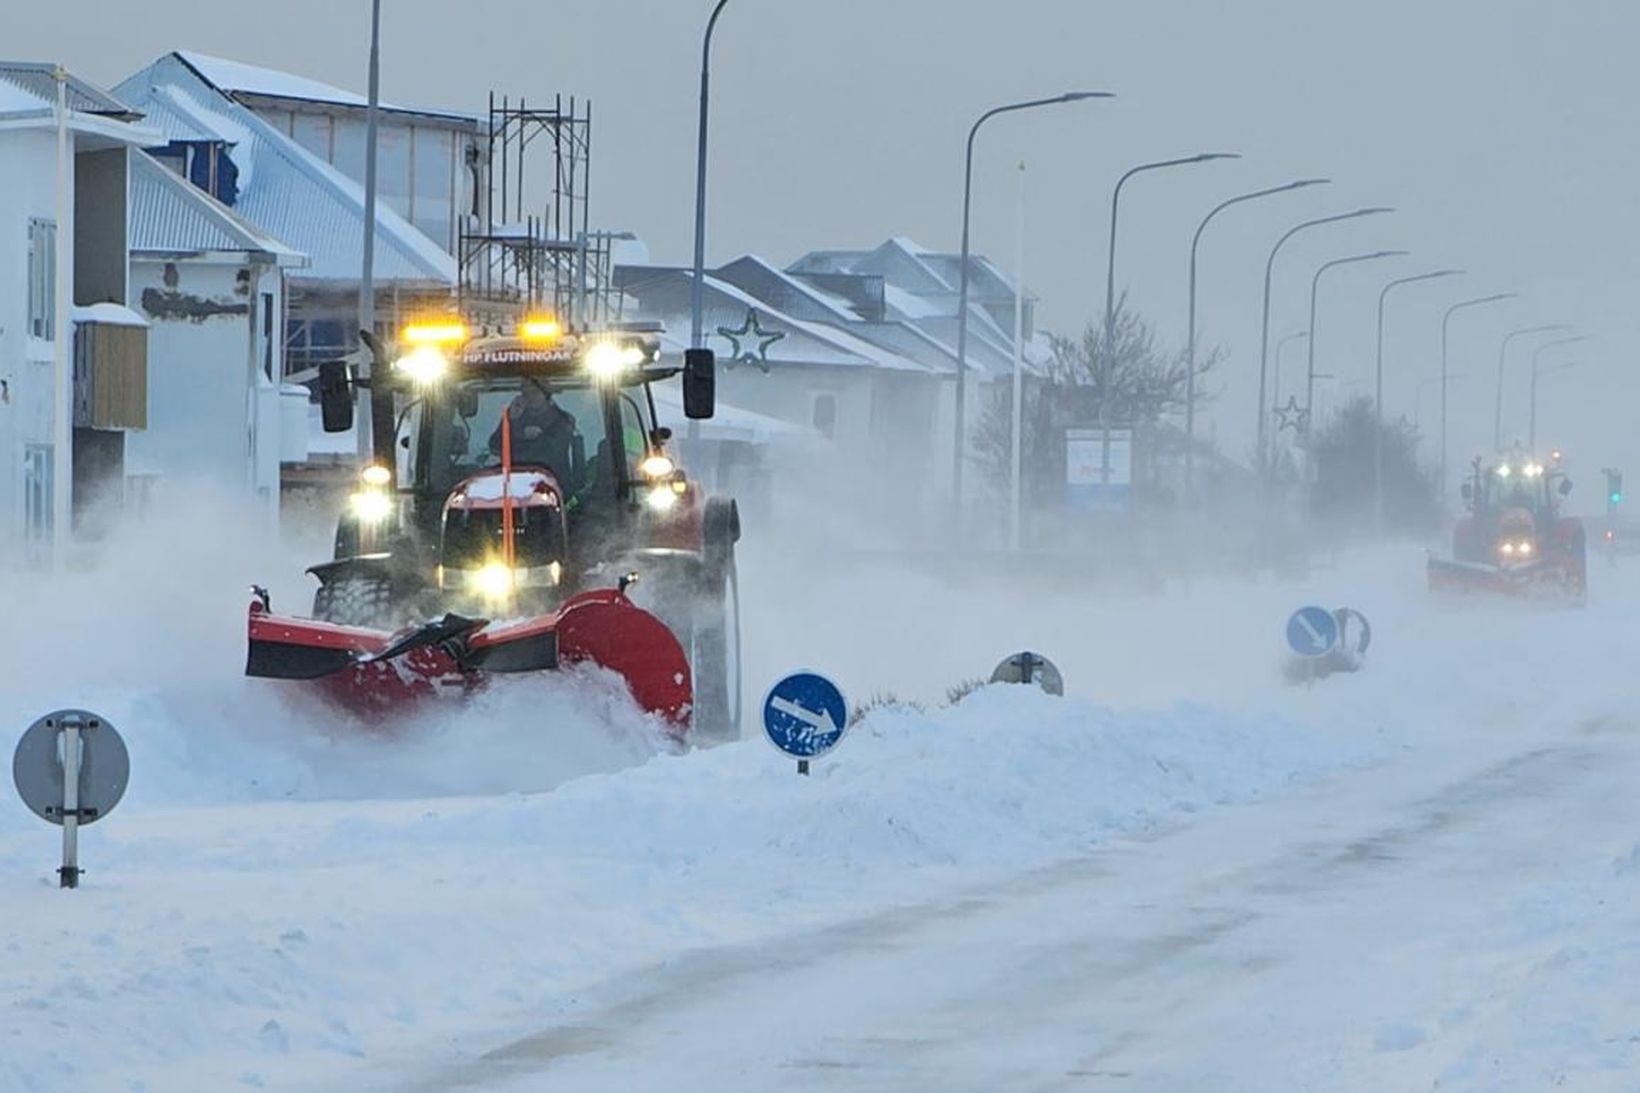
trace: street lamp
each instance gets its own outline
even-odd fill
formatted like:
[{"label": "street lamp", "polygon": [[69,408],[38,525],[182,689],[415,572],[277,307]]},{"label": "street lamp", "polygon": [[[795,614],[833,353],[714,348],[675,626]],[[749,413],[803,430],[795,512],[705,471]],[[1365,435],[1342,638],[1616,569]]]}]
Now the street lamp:
[{"label": "street lamp", "polygon": [[1474,298],[1458,302],[1447,309],[1442,319],[1441,352],[1441,373],[1442,379],[1440,405],[1440,449],[1438,486],[1443,503],[1447,484],[1448,428],[1448,386],[1446,379],[1448,371],[1449,326],[1452,316],[1458,311],[1517,297],[1517,293],[1509,292]]},{"label": "street lamp", "polygon": [[[1431,376],[1418,381],[1416,385],[1414,409],[1414,427],[1422,432],[1422,406],[1425,390],[1434,387],[1438,387],[1442,381],[1441,376]],[[1448,378],[1455,384],[1468,378],[1468,372],[1452,372]]]},{"label": "street lamp", "polygon": [[1385,533],[1385,506],[1383,484],[1383,394],[1385,309],[1387,296],[1395,287],[1464,274],[1462,269],[1440,269],[1389,281],[1381,290],[1378,303],[1374,401],[1375,413],[1374,456],[1374,498],[1376,521],[1379,537]]},{"label": "street lamp", "polygon": [[1277,343],[1274,354],[1275,358],[1273,392],[1273,403],[1279,406],[1281,402],[1284,354],[1285,346],[1289,343],[1298,340],[1308,339],[1310,335],[1308,331],[1296,331],[1281,338]]},{"label": "street lamp", "polygon": [[[703,34],[697,139],[697,164],[693,259],[691,289],[691,347],[697,349],[704,347],[703,312],[703,292],[705,225],[710,50],[716,23],[728,0],[717,0]],[[690,420],[691,442],[698,433],[698,424]]]},{"label": "street lamp", "polygon": [[981,115],[972,125],[966,143],[959,279],[957,362],[953,431],[953,517],[960,531],[963,493],[963,463],[965,427],[966,348],[967,343],[972,175],[974,143],[980,129],[986,121],[1001,114],[1048,106],[1099,98],[1112,98],[1114,93],[1097,91],[1079,91],[1045,98],[1023,101],[992,108]]},{"label": "street lamp", "polygon": [[[1224,210],[1238,204],[1315,185],[1326,184],[1329,179],[1309,178],[1294,181],[1283,185],[1237,195],[1219,203],[1200,222],[1193,236],[1190,257],[1188,302],[1185,479],[1185,494],[1188,499],[1193,493],[1194,448],[1195,374],[1197,275],[1197,259],[1200,240],[1209,223]],[[1279,349],[1278,345],[1278,373],[1279,369]]]},{"label": "street lamp", "polygon": [[1257,451],[1261,476],[1268,470],[1268,456],[1266,438],[1268,416],[1265,404],[1267,394],[1269,350],[1269,317],[1271,286],[1274,262],[1283,246],[1296,235],[1308,229],[1322,225],[1391,212],[1390,207],[1366,207],[1346,213],[1305,221],[1290,229],[1278,239],[1267,259],[1263,296],[1260,369],[1258,392]]},{"label": "street lamp", "polygon": [[1333,268],[1394,257],[1405,256],[1409,252],[1402,250],[1382,250],[1334,259],[1320,265],[1313,276],[1310,300],[1308,352],[1307,356],[1305,409],[1308,414],[1309,427],[1313,428],[1315,421],[1313,401],[1315,374],[1316,319],[1319,284],[1326,271]]},{"label": "street lamp", "polygon": [[[1105,341],[1100,370],[1100,422],[1102,433],[1101,484],[1108,484],[1110,439],[1108,410],[1109,402],[1109,380],[1115,351],[1114,334],[1114,286],[1119,200],[1122,189],[1126,182],[1137,174],[1162,169],[1226,159],[1240,159],[1239,153],[1202,153],[1196,155],[1140,164],[1131,168],[1119,177],[1112,191],[1107,266],[1107,288],[1105,306]],[[1189,459],[1189,446],[1187,442],[1187,459]],[[1193,388],[1193,374],[1189,382]]]},{"label": "street lamp", "polygon": [[1535,451],[1535,437],[1537,410],[1537,381],[1540,374],[1551,374],[1580,366],[1584,363],[1580,361],[1572,361],[1563,363],[1547,369],[1534,369],[1531,382],[1530,401],[1529,438],[1528,443],[1529,449]]},{"label": "street lamp", "polygon": [[[381,0],[372,0],[370,45],[368,61],[363,240],[360,288],[358,307],[358,323],[360,330],[375,334],[374,248],[375,241],[378,180],[379,54]],[[360,400],[360,420],[356,421],[357,451],[362,461],[368,458],[373,450],[369,400]],[[368,378],[372,367],[369,354],[361,354],[360,378]]]},{"label": "street lamp", "polygon": [[[1536,348],[1533,353],[1530,395],[1528,449],[1535,451],[1535,441],[1537,398],[1537,381],[1541,371],[1541,356],[1547,350],[1588,340],[1587,335],[1577,335],[1548,342]],[[1558,367],[1547,371],[1558,371]]]},{"label": "street lamp", "polygon": [[1494,451],[1501,451],[1503,446],[1502,433],[1502,417],[1506,354],[1509,344],[1516,338],[1538,333],[1570,330],[1570,325],[1562,323],[1556,323],[1517,329],[1506,334],[1501,341],[1499,350],[1495,396],[1494,428],[1493,443]]}]

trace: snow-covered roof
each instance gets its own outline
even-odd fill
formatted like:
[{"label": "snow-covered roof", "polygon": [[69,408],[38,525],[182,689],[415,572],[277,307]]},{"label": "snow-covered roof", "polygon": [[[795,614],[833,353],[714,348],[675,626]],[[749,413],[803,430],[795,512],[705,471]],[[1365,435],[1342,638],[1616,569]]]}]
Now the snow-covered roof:
[{"label": "snow-covered roof", "polygon": [[[304,281],[354,282],[359,279],[363,244],[363,188],[309,152],[204,79],[176,54],[169,54],[120,84],[115,92],[140,110],[154,109],[154,115],[172,139],[198,139],[175,134],[174,126],[209,134],[226,144],[238,174],[238,194],[233,213],[308,258],[309,265],[297,276]],[[378,283],[452,285],[457,278],[456,260],[383,202],[377,202],[375,272]]]},{"label": "snow-covered roof", "polygon": [[[58,65],[46,62],[28,62],[0,61],[0,110],[6,109],[5,88],[21,90],[37,103],[54,109],[57,100],[56,75]],[[69,72],[66,79],[66,102],[69,110],[80,113],[98,115],[128,121],[136,119],[136,112],[108,92]]]},{"label": "snow-covered roof", "polygon": [[[311,78],[194,51],[176,51],[176,56],[210,85],[233,96],[242,95],[301,101],[327,105],[360,108],[368,108],[368,97]],[[474,116],[449,111],[414,108],[378,101],[378,109],[398,113],[411,113],[469,123],[476,123]]]},{"label": "snow-covered roof", "polygon": [[142,151],[134,154],[131,161],[130,184],[129,245],[134,254],[260,253],[272,256],[280,266],[298,267],[306,263],[305,257],[271,236],[257,230],[225,206]]},{"label": "snow-covered roof", "polygon": [[150,324],[147,319],[125,306],[110,302],[88,305],[79,305],[71,308],[71,320],[76,323],[92,323],[106,325],[147,328]]},{"label": "snow-covered roof", "polygon": [[[719,399],[713,417],[699,422],[700,437],[706,441],[738,441],[759,444],[825,444],[823,435],[811,428],[771,416],[729,405]],[[656,384],[651,388],[662,423],[684,421],[681,389],[675,384]]]}]

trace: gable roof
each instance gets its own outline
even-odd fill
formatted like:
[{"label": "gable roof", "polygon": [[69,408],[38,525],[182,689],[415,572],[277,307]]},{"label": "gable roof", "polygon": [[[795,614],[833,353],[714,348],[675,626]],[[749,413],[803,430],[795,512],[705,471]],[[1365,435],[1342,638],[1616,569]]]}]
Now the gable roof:
[{"label": "gable roof", "polygon": [[[208,84],[234,98],[252,96],[362,109],[368,108],[368,97],[311,78],[194,51],[182,50],[173,54]],[[412,108],[378,101],[378,109],[391,113],[415,114],[476,125],[476,117],[455,112]]]},{"label": "gable roof", "polygon": [[[201,131],[224,143],[238,171],[239,195],[232,212],[253,226],[308,257],[309,265],[295,276],[300,281],[357,282],[362,261],[364,189],[278,131],[254,113],[202,78],[194,69],[173,52],[118,85],[115,92],[138,109],[152,110],[155,122],[170,140],[197,140]],[[376,206],[375,276],[379,284],[453,285],[458,277],[455,259],[381,201]]]},{"label": "gable roof", "polygon": [[[56,74],[58,66],[47,62],[28,62],[0,61],[0,82],[22,91],[47,108],[54,109],[57,101]],[[140,115],[108,92],[69,72],[66,81],[66,103],[69,110],[84,114],[96,115],[124,121],[135,121]],[[0,110],[5,109],[5,100],[0,98]],[[4,88],[0,86],[0,95],[4,95]]]},{"label": "gable roof", "polygon": [[192,255],[208,253],[259,254],[270,256],[279,266],[294,267],[306,264],[305,257],[270,236],[257,230],[209,195],[157,162],[144,151],[132,154],[130,171],[129,246],[133,254]]}]

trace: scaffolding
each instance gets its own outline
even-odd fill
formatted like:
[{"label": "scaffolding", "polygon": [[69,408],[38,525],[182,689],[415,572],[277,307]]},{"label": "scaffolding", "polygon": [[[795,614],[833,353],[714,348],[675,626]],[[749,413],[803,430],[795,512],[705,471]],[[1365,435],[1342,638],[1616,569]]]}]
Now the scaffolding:
[{"label": "scaffolding", "polygon": [[[619,321],[619,303],[611,289],[611,241],[628,235],[590,230],[588,217],[591,135],[591,103],[557,94],[545,108],[493,94],[489,96],[487,178],[472,214],[464,222],[458,243],[459,305],[463,314],[482,325],[505,325],[527,312],[549,310],[572,328],[586,329]],[[550,161],[547,185],[543,189],[538,182],[541,161]]]}]

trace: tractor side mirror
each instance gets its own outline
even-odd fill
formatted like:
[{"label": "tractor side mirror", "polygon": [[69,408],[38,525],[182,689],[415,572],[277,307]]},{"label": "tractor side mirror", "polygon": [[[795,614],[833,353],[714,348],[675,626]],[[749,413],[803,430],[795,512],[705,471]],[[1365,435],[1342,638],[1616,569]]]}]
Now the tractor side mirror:
[{"label": "tractor side mirror", "polygon": [[1572,481],[1568,478],[1562,478],[1558,486],[1558,491],[1563,497],[1569,494],[1573,487]]},{"label": "tractor side mirror", "polygon": [[715,353],[709,348],[692,348],[686,350],[682,379],[684,410],[686,417],[692,420],[710,419],[715,413]]},{"label": "tractor side mirror", "polygon": [[323,429],[328,433],[337,433],[349,431],[354,425],[354,401],[351,378],[346,362],[340,360],[324,361],[318,367],[318,391]]},{"label": "tractor side mirror", "polygon": [[471,387],[458,387],[456,394],[456,407],[458,415],[466,420],[477,416],[479,406],[478,391]]},{"label": "tractor side mirror", "polygon": [[652,447],[661,448],[673,437],[673,432],[669,427],[663,426],[659,426],[652,430],[650,435]]}]

